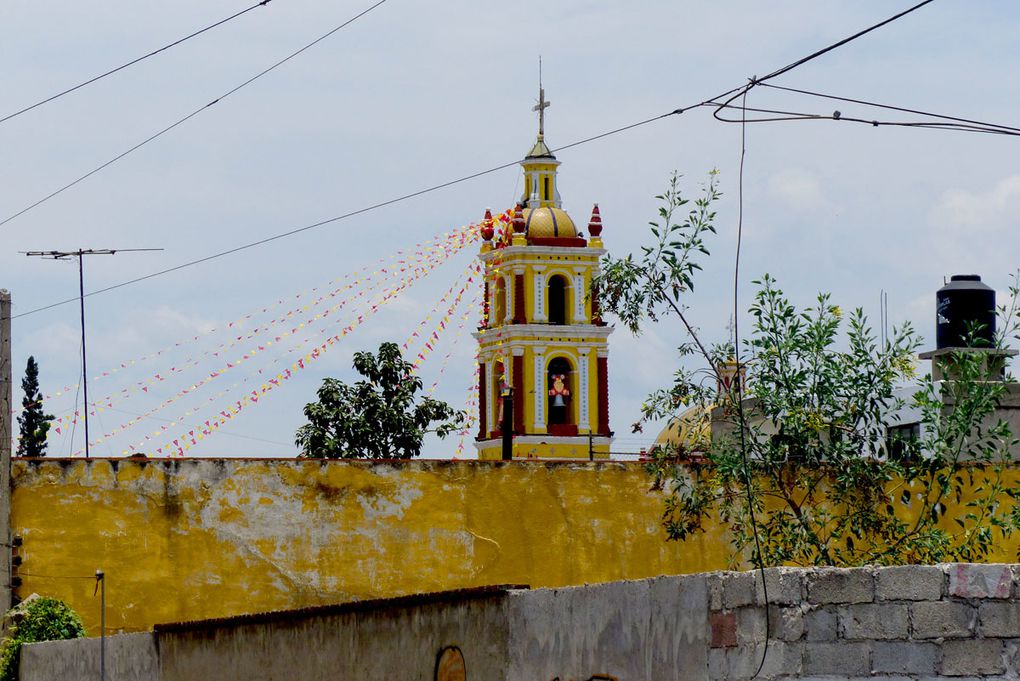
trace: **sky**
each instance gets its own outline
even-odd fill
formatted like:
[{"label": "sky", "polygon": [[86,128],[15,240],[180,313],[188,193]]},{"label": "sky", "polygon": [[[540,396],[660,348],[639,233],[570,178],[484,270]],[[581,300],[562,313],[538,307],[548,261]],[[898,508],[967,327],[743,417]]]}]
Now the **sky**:
[{"label": "sky", "polygon": [[[534,142],[539,55],[547,99],[546,138],[554,148],[688,106],[759,77],[910,6],[908,2],[834,0],[712,3],[672,0],[624,3],[589,0],[419,3],[390,1],[120,161],[0,227],[0,285],[14,297],[13,352],[16,384],[29,354],[37,357],[48,411],[65,418],[74,411],[80,347],[77,304],[16,316],[77,295],[76,263],[27,258],[21,251],[86,248],[163,248],[159,251],[90,257],[85,264],[88,292],[517,160]],[[845,309],[861,307],[877,321],[881,291],[888,292],[890,323],[911,322],[933,345],[935,290],[953,273],[978,273],[1003,295],[1020,263],[1020,181],[1014,137],[862,125],[829,120],[753,124],[746,128],[739,308],[746,310],[757,279],[768,272],[797,305],[809,305],[821,290]],[[513,167],[244,251],[86,299],[90,398],[103,409],[90,423],[94,456],[164,452],[304,355],[311,332],[329,337],[356,320],[359,298],[268,350],[249,334],[280,314],[357,280],[346,297],[396,254],[510,205],[520,192],[520,168]],[[267,5],[108,78],[0,124],[0,221],[204,105],[370,6],[372,2],[272,0]],[[695,109],[558,153],[563,206],[583,225],[596,201],[603,215],[605,244],[615,256],[639,250],[672,171],[683,174],[683,191],[695,197],[712,169],[720,171],[717,229],[687,304],[690,318],[707,341],[725,341],[732,307],[741,129]],[[774,80],[776,84],[1004,124],[1016,124],[1020,10],[1013,2],[940,0]],[[252,4],[244,2],[98,0],[92,3],[5,3],[0,9],[0,117],[188,34]],[[303,408],[326,376],[353,379],[352,354],[435,327],[447,306],[421,322],[470,265],[478,248],[472,244],[380,306],[381,310],[185,452],[190,456],[292,456]],[[618,327],[610,338],[611,419],[619,451],[636,451],[655,437],[656,426],[631,434],[642,400],[676,369],[683,332],[676,320],[665,320],[635,337]],[[468,404],[474,352],[468,294],[421,370],[424,385],[458,408]],[[755,87],[747,105],[889,120],[917,117]],[[82,428],[65,423],[50,439],[51,456],[81,451]],[[427,441],[427,457],[472,456],[471,443],[454,438]]]}]

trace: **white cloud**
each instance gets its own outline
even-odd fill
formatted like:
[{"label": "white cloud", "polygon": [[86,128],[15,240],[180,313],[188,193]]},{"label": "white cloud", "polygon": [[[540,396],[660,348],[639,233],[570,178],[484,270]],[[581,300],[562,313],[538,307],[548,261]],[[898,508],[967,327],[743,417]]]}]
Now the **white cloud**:
[{"label": "white cloud", "polygon": [[957,230],[964,230],[968,233],[995,233],[1015,226],[1020,218],[1020,175],[1012,175],[1001,180],[985,191],[970,191],[962,189],[947,190],[931,210],[931,221],[946,233]]},{"label": "white cloud", "polygon": [[831,208],[831,203],[824,195],[821,184],[816,176],[803,169],[794,168],[781,171],[769,178],[768,191],[781,201],[785,208],[799,212],[805,213],[822,211]]}]

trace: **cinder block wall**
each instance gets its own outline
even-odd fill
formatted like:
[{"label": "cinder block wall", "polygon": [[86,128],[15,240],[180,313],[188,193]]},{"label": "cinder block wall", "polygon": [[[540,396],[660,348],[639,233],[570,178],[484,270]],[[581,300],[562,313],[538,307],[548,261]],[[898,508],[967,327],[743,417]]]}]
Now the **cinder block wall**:
[{"label": "cinder block wall", "polygon": [[[433,679],[437,656],[452,644],[463,652],[469,681],[510,681],[612,679],[619,681],[734,681],[752,679],[765,650],[762,680],[861,681],[1020,679],[1020,565],[954,565],[843,569],[766,569],[767,608],[759,572],[718,572],[556,589],[487,591],[479,595],[435,594],[424,605],[415,598],[339,607],[328,611],[300,611],[158,627],[155,633],[112,637],[108,642],[109,679],[129,681],[179,681],[210,678],[247,681],[348,679]],[[86,681],[96,678],[97,639],[28,645],[22,651],[21,681]]]},{"label": "cinder block wall", "polygon": [[832,680],[867,679],[1020,678],[1020,605],[1019,600],[1020,566],[999,564],[953,564],[949,565],[843,569],[766,569],[769,608],[765,608],[761,574],[754,572],[709,574],[709,680],[750,679],[760,665],[768,624],[769,644],[760,679],[800,679],[822,677]]}]

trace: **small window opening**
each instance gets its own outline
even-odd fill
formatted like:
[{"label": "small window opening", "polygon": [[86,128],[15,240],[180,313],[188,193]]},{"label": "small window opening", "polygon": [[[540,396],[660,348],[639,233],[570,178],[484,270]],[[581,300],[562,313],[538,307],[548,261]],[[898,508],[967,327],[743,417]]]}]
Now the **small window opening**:
[{"label": "small window opening", "polygon": [[554,275],[549,281],[548,287],[549,305],[549,324],[562,325],[566,324],[567,300],[567,293],[568,283],[565,277],[558,275]]}]

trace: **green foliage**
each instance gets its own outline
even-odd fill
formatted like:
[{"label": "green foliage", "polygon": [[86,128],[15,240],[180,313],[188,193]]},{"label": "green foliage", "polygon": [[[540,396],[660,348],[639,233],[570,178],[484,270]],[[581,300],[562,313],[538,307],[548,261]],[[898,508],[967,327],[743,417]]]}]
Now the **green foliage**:
[{"label": "green foliage", "polygon": [[670,179],[670,185],[665,193],[656,197],[663,203],[659,210],[659,220],[648,223],[654,239],[653,245],[642,248],[642,256],[636,259],[631,254],[618,260],[607,256],[601,264],[601,272],[592,288],[599,291],[599,303],[612,312],[634,333],[638,333],[641,321],[646,317],[655,322],[661,314],[671,311],[680,314],[683,295],[693,291],[695,271],[702,269],[695,259],[700,255],[710,255],[703,241],[707,233],[715,233],[713,204],[721,197],[716,185],[717,171],[712,171],[702,194],[690,207],[690,200],[684,197],[679,189],[680,177],[675,171]]},{"label": "green foliage", "polygon": [[42,597],[29,600],[8,612],[7,617],[13,620],[6,637],[0,643],[0,681],[15,681],[18,677],[19,654],[22,644],[46,641],[81,638],[87,635],[79,615],[63,602],[57,599]]},{"label": "green foliage", "polygon": [[43,409],[42,395],[39,389],[38,372],[38,365],[31,355],[28,359],[24,378],[22,382],[22,388],[24,395],[22,403],[23,411],[18,417],[20,433],[17,456],[32,457],[45,456],[47,444],[47,434],[54,416],[45,413]]},{"label": "green foliage", "polygon": [[312,458],[335,458],[408,459],[419,455],[425,434],[433,431],[441,438],[459,429],[465,420],[465,415],[444,402],[427,397],[417,400],[416,395],[422,388],[421,379],[413,373],[413,364],[403,360],[398,346],[393,343],[382,343],[377,356],[370,352],[359,352],[354,355],[354,368],[365,378],[351,386],[332,378],[325,379],[318,392],[318,401],[306,405],[304,413],[309,422],[296,432],[296,444],[302,449],[302,456]]},{"label": "green foliage", "polygon": [[[915,390],[902,390],[914,377],[914,357],[921,340],[908,324],[893,330],[889,340],[879,342],[861,309],[846,315],[823,294],[810,309],[797,310],[769,276],[760,280],[752,308],[753,330],[741,347],[746,382],[715,380],[734,368],[732,344],[705,348],[687,323],[693,342],[679,348],[682,356],[699,350],[706,367],[677,369],[670,384],[651,394],[643,407],[643,419],[676,419],[686,407],[700,406],[711,423],[713,437],[707,452],[690,452],[687,442],[657,449],[649,469],[666,498],[663,523],[670,539],[684,540],[722,521],[733,543],[732,563],[749,558],[754,564],[851,565],[980,560],[987,556],[995,543],[1015,530],[1020,514],[1009,500],[1019,494],[1005,482],[1004,473],[1017,440],[994,414],[1007,386],[996,377],[987,352],[959,351],[942,360],[955,379],[936,383],[929,374],[917,381]],[[662,230],[652,229],[655,246],[646,249],[638,267],[606,261],[604,289],[618,292],[602,304],[634,330],[651,318],[664,292],[691,292],[691,273],[662,266],[656,256]],[[886,435],[893,415],[908,405],[920,418],[920,435],[892,441]],[[706,253],[702,243],[680,242],[670,262],[689,262],[691,256]],[[678,294],[666,299],[667,308],[684,319]],[[664,197],[666,211],[676,201],[668,192]]]}]

